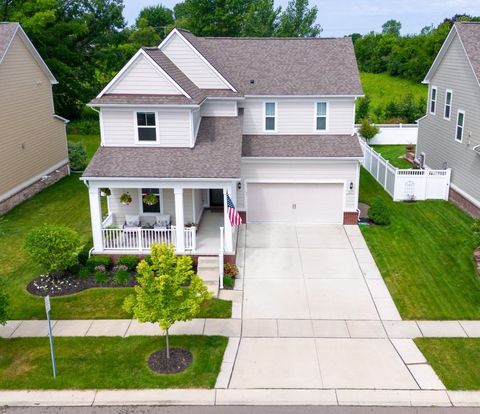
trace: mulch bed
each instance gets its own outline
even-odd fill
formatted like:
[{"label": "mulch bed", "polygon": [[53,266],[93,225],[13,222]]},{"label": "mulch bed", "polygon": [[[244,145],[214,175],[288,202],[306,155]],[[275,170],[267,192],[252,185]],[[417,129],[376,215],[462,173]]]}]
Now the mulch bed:
[{"label": "mulch bed", "polygon": [[48,275],[40,275],[29,283],[26,288],[30,294],[38,296],[63,296],[68,295],[92,288],[111,287],[132,287],[137,285],[137,281],[133,277],[127,284],[118,284],[113,279],[109,279],[106,283],[97,283],[93,277],[85,278],[80,278],[74,275],[66,275],[62,277],[55,277]]},{"label": "mulch bed", "polygon": [[166,350],[164,349],[155,352],[151,354],[148,360],[148,365],[151,370],[158,373],[165,374],[172,374],[184,371],[186,369],[191,365],[193,358],[192,354],[188,351],[184,349],[180,348],[170,348],[170,357],[171,358],[167,359],[166,354]]}]

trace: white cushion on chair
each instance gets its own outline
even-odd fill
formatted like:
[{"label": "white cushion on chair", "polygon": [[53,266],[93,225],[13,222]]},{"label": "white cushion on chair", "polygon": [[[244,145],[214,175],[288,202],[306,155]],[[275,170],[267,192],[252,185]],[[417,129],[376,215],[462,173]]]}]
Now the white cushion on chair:
[{"label": "white cushion on chair", "polygon": [[130,227],[136,227],[140,226],[140,216],[138,215],[126,215],[125,218],[126,225]]},{"label": "white cushion on chair", "polygon": [[167,227],[170,223],[170,219],[171,221],[170,215],[166,214],[160,214],[162,215],[157,215],[155,218],[155,225],[159,227]]}]

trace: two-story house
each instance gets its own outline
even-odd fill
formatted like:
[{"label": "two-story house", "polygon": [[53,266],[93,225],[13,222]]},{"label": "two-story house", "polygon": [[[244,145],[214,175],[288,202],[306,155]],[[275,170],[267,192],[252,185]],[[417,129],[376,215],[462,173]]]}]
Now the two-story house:
[{"label": "two-story house", "polygon": [[[280,229],[286,223],[357,223],[360,160],[362,153],[354,128],[355,99],[363,95],[351,38],[199,38],[184,30],[174,29],[157,48],[141,48],[89,105],[100,110],[101,145],[82,177],[89,189],[94,246],[94,253],[110,252],[127,253],[147,251],[152,242],[173,242],[178,253],[219,254],[219,227],[225,227],[225,254],[235,254],[235,235],[228,218],[226,202],[228,195],[247,223],[277,223]],[[108,216],[102,221],[100,192],[103,187],[108,195]]]},{"label": "two-story house", "polygon": [[425,167],[436,169],[452,168],[452,172],[449,199],[474,215],[480,216],[480,23],[463,23],[455,23],[438,54],[424,81],[429,87],[429,95],[427,113],[419,122],[417,157]]},{"label": "two-story house", "polygon": [[0,23],[0,215],[69,173],[68,155],[65,125],[67,121],[54,113],[52,85],[57,83],[55,78],[35,48],[22,28],[18,23]]}]

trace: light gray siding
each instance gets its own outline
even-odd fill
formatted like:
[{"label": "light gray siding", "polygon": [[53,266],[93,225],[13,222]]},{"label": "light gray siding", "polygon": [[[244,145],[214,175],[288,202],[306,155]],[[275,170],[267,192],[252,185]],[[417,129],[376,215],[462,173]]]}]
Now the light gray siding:
[{"label": "light gray siding", "polygon": [[207,63],[206,63],[186,44],[184,40],[180,38],[177,34],[174,34],[167,43],[162,48],[162,50],[173,63],[193,82],[200,88],[207,89],[229,89],[225,84],[210,67]]},{"label": "light gray siding", "polygon": [[[441,169],[447,166],[452,168],[452,184],[468,194],[480,203],[480,156],[476,155],[472,149],[476,145],[480,145],[480,88],[471,68],[458,36],[456,35],[432,79],[429,86],[429,98],[432,86],[437,86],[437,104],[435,116],[429,113],[419,123],[419,129],[417,151],[417,156],[424,152],[427,166],[434,169]],[[458,110],[465,110],[465,121],[463,142],[455,141],[455,134]],[[447,89],[453,91],[451,119],[445,121],[444,116],[445,93]]]},{"label": "light gray siding", "polygon": [[[128,108],[122,109],[117,109],[103,108],[100,115],[102,127],[102,142],[104,146],[129,146],[142,145],[172,147],[189,147],[191,143],[190,113],[190,109],[172,109],[166,108],[157,110],[150,108],[132,110]],[[156,112],[158,124],[157,131],[157,142],[138,143],[136,138],[135,115],[136,111]]]},{"label": "light gray siding", "polygon": [[[287,159],[283,160],[271,160],[259,159],[253,162],[250,160],[242,160],[241,169],[242,185],[242,189],[237,191],[237,203],[240,210],[245,210],[245,190],[249,182],[301,182],[305,183],[322,182],[340,182],[345,183],[345,207],[344,211],[356,211],[357,207],[357,168],[358,162],[354,161],[331,161],[305,160],[300,161]],[[351,182],[354,184],[353,190],[348,189]]]},{"label": "light gray siding", "polygon": [[237,116],[237,106],[236,101],[224,100],[217,100],[209,99],[204,102],[201,107],[201,116],[222,117],[230,117]]},{"label": "light gray siding", "polygon": [[[249,98],[239,104],[240,107],[244,107],[244,134],[270,134],[274,133],[281,134],[352,134],[353,130],[354,114],[355,107],[354,103],[354,99],[334,98],[323,99],[319,98],[273,98],[269,99]],[[277,102],[276,131],[265,131],[264,106],[265,102]],[[327,131],[316,131],[316,102],[327,102],[328,107],[327,114]]]}]

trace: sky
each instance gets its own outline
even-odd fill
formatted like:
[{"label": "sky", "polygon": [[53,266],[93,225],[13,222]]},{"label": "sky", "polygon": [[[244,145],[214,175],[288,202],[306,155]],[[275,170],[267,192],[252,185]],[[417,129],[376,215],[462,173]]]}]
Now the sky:
[{"label": "sky", "polygon": [[[399,20],[402,24],[402,34],[418,33],[424,27],[432,24],[437,25],[446,17],[464,13],[476,16],[480,15],[480,0],[310,0],[310,6],[316,5],[319,11],[317,21],[323,28],[322,36],[341,36],[357,32],[363,34],[373,30],[380,31],[383,23],[391,19]],[[167,7],[171,8],[180,1],[172,0],[124,0],[125,7],[124,15],[129,24],[133,24],[140,10],[144,7],[150,5],[162,4]],[[284,8],[289,0],[275,0],[276,5]]]}]

